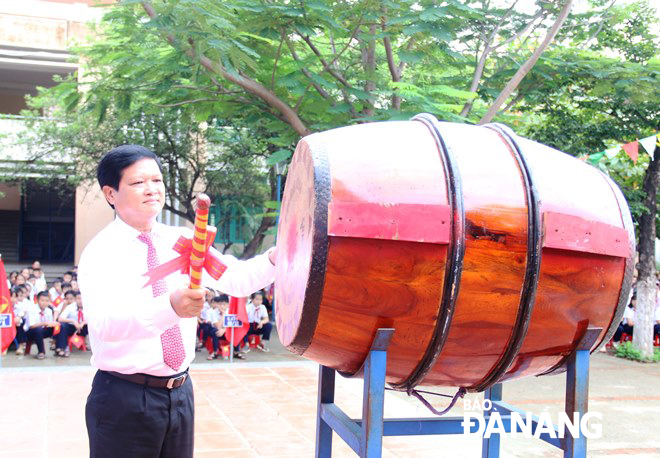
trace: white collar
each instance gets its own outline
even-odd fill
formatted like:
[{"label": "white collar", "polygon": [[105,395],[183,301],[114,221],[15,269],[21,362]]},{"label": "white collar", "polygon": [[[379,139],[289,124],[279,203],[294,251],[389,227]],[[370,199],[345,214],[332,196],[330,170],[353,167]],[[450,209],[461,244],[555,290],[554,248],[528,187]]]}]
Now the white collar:
[{"label": "white collar", "polygon": [[[113,222],[114,231],[118,233],[120,237],[125,237],[128,239],[137,239],[141,232],[128,224],[119,217],[117,214]],[[161,235],[163,226],[160,222],[155,221],[152,227],[151,232],[152,236],[157,238]]]}]

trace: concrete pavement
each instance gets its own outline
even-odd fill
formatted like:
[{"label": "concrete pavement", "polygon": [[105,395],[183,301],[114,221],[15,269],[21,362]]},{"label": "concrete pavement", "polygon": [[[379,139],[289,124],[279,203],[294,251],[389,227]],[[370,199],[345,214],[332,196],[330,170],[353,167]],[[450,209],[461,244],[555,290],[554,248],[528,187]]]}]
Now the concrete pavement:
[{"label": "concrete pavement", "polygon": [[[191,369],[196,395],[196,457],[313,457],[318,365],[286,352],[274,338],[269,354],[251,350],[247,360],[230,364],[222,360],[206,361],[206,353],[199,353]],[[74,353],[69,359],[49,357],[43,361],[12,355],[3,358],[3,368],[0,372],[0,457],[82,457],[88,454],[84,415],[84,405],[94,371],[89,365],[89,354]],[[595,354],[591,359],[590,411],[602,414],[602,438],[588,440],[588,456],[622,457],[632,455],[642,458],[660,457],[660,365],[635,363],[605,354]],[[393,437],[384,439],[384,457],[480,457],[480,438],[466,436],[426,437]],[[554,422],[564,403],[565,377],[561,376],[531,378],[504,383],[504,399],[515,406],[539,414],[547,410]],[[561,457],[560,451],[538,440],[505,437],[502,441],[502,457]],[[362,381],[337,377],[337,404],[351,416],[358,417],[361,411]],[[386,396],[385,417],[418,417],[431,415],[418,401],[399,393],[388,392]],[[335,436],[332,456],[343,457],[356,456]],[[463,404],[459,402],[449,415],[463,415]],[[439,397],[433,403],[443,407],[447,401]],[[455,389],[432,388],[452,395]],[[465,397],[471,402],[483,396],[471,395]]]}]

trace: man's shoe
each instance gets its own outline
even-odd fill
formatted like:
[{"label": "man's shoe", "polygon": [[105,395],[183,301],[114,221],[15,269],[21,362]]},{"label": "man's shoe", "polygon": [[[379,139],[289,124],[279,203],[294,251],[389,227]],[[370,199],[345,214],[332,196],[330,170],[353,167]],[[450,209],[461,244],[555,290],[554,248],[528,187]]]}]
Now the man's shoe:
[{"label": "man's shoe", "polygon": [[262,351],[263,352],[269,352],[269,349],[265,346],[266,345],[262,342],[255,347],[258,349]]},{"label": "man's shoe", "polygon": [[21,356],[25,354],[26,343],[20,343],[16,351],[16,355],[19,356]]}]

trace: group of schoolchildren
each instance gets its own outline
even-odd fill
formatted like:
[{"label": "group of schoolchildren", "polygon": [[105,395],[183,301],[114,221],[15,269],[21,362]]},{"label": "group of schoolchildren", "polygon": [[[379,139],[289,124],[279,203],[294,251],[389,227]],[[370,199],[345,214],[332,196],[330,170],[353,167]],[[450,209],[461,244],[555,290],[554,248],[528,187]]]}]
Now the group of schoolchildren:
[{"label": "group of schoolchildren", "polygon": [[[38,349],[36,359],[43,360],[46,356],[46,344],[50,338],[50,347],[56,357],[70,357],[69,339],[76,334],[84,339],[88,333],[81,295],[78,289],[76,267],[64,273],[62,277],[55,279],[49,290],[38,260],[29,267],[10,273],[8,280],[16,327],[16,354],[20,356],[25,355],[28,343],[34,343]],[[212,360],[222,356],[222,347],[230,346],[230,330],[224,326],[224,316],[229,312],[229,296],[208,289],[204,308],[198,320],[198,339],[197,348],[200,352],[210,338],[210,352],[207,359]],[[249,340],[252,335],[260,335],[260,342],[255,346],[258,350],[269,352],[267,345],[272,329],[269,317],[270,302],[267,295],[263,290],[252,294],[246,307],[250,325],[247,335],[233,348],[234,358],[245,359],[250,349]]]},{"label": "group of schoolchildren", "polygon": [[[207,298],[203,310],[198,319],[198,333],[199,339],[197,345],[198,352],[205,347],[210,338],[211,343],[207,359],[211,360],[221,357],[227,358],[226,353],[223,357],[222,347],[229,349],[231,340],[230,329],[225,327],[224,318],[229,312],[229,297],[225,294],[217,294],[212,290],[207,290]],[[271,305],[264,291],[257,291],[250,296],[250,300],[246,305],[249,327],[247,334],[233,348],[233,357],[239,359],[246,359],[246,353],[250,351],[249,341],[252,335],[258,335],[260,342],[254,347],[263,352],[268,352],[267,343],[270,339],[272,328],[270,321],[268,309]]]},{"label": "group of schoolchildren", "polygon": [[69,343],[74,334],[83,339],[87,336],[87,325],[84,314],[82,299],[78,289],[75,266],[71,271],[65,272],[62,278],[58,278],[52,282],[52,286],[49,290],[39,261],[34,261],[31,266],[15,272],[11,272],[8,279],[10,298],[13,308],[16,330],[16,354],[20,356],[25,354],[28,342],[37,345],[37,359],[42,360],[46,358],[46,339],[50,339],[50,348],[58,358],[70,356]]}]

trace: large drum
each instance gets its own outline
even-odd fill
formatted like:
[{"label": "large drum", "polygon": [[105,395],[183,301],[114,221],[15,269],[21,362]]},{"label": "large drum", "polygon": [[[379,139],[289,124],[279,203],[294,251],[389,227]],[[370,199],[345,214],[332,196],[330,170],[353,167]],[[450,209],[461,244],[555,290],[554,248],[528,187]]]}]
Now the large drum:
[{"label": "large drum", "polygon": [[350,375],[360,371],[378,327],[395,328],[388,351],[387,382],[402,391],[418,385],[456,386],[479,392],[501,380],[559,372],[589,326],[603,329],[592,350],[608,340],[619,323],[629,295],[633,267],[634,233],[628,206],[616,185],[598,170],[566,154],[518,136],[502,125],[477,126],[440,122],[429,115],[420,115],[410,121],[363,124],[310,135],[299,142],[290,167],[283,199],[279,229],[276,286],[277,327],[281,342],[291,351]]}]

